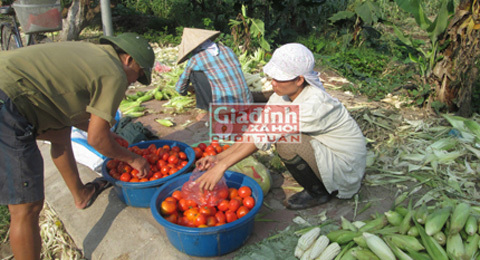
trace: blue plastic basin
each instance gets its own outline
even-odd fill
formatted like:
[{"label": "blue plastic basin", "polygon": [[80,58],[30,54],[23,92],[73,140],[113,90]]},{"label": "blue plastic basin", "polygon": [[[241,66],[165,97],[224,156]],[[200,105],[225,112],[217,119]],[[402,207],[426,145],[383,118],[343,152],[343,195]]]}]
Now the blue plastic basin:
[{"label": "blue plastic basin", "polygon": [[160,187],[155,193],[152,198],[150,208],[154,218],[164,227],[170,242],[176,249],[191,256],[210,257],[223,255],[231,252],[239,248],[246,243],[253,231],[254,225],[254,217],[258,212],[263,202],[263,193],[261,188],[255,180],[248,176],[236,172],[226,171],[225,176],[228,187],[238,188],[241,186],[249,186],[252,190],[252,196],[255,200],[255,206],[247,215],[235,221],[220,226],[203,228],[195,228],[187,227],[171,223],[163,218],[160,213],[161,202],[167,197],[172,195],[175,190],[181,190],[183,184],[189,180],[191,173],[185,174],[169,181]]},{"label": "blue plastic basin", "polygon": [[111,182],[117,195],[121,201],[130,206],[148,208],[150,204],[153,195],[160,186],[172,179],[188,171],[194,163],[195,157],[195,151],[188,145],[181,142],[169,140],[152,140],[130,145],[130,147],[137,146],[143,149],[147,148],[150,144],[154,144],[157,148],[165,145],[176,146],[180,147],[181,151],[186,153],[188,160],[188,164],[180,170],[173,174],[157,180],[145,182],[123,182],[112,177],[108,172],[106,165],[110,158],[104,161],[102,167],[102,174],[107,181]]}]

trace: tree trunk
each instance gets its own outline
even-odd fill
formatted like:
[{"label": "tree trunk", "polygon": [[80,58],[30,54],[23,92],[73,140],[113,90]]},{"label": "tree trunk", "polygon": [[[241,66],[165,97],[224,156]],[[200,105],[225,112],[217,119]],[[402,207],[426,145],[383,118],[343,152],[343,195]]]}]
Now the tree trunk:
[{"label": "tree trunk", "polygon": [[60,36],[60,41],[67,41],[78,40],[81,32],[85,27],[89,25],[94,18],[100,13],[100,4],[98,3],[92,8],[92,0],[73,0],[70,7],[68,8],[68,12],[67,16],[63,21],[63,27]]},{"label": "tree trunk", "polygon": [[479,72],[474,62],[480,57],[480,22],[477,20],[480,14],[480,2],[471,0],[462,0],[454,16],[451,21],[443,38],[439,43],[440,46],[448,42],[447,46],[438,56],[443,58],[435,65],[429,81],[435,89],[435,91],[433,99],[446,104],[449,112],[456,112],[456,114],[465,117],[469,117],[473,114],[472,94]]}]

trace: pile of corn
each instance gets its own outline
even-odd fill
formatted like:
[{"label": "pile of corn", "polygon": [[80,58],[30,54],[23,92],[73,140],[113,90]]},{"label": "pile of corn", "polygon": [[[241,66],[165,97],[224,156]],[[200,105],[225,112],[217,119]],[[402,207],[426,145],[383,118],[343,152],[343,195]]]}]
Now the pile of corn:
[{"label": "pile of corn", "polygon": [[456,203],[457,204],[447,203],[440,204],[434,207],[428,207],[424,204],[417,208],[398,206],[365,222],[361,221],[351,222],[341,217],[341,228],[322,235],[318,226],[300,236],[295,252],[295,256],[300,259],[327,259],[348,260],[352,259],[385,260],[396,259],[405,260],[412,259],[455,260],[480,259],[479,249],[480,245],[479,223],[480,217],[478,207],[464,202]]}]

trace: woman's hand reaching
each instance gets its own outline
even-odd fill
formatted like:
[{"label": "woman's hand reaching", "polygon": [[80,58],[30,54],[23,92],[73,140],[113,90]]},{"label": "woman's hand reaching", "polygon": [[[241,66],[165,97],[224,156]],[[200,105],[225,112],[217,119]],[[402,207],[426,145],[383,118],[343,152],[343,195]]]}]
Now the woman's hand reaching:
[{"label": "woman's hand reaching", "polygon": [[211,155],[199,159],[195,164],[196,164],[196,168],[202,171],[208,170],[210,168],[218,162],[218,160],[217,156],[213,155]]}]

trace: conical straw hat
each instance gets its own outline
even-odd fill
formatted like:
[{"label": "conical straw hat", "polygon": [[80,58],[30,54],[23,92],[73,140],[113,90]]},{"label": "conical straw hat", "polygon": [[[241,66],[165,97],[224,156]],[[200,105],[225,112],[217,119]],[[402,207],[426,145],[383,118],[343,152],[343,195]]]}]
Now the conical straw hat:
[{"label": "conical straw hat", "polygon": [[216,31],[200,29],[192,28],[184,28],[181,42],[179,48],[177,64],[179,64],[187,60],[187,56],[196,48],[209,39],[214,40],[220,33],[220,31]]}]

